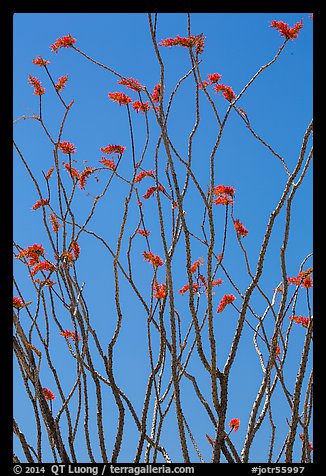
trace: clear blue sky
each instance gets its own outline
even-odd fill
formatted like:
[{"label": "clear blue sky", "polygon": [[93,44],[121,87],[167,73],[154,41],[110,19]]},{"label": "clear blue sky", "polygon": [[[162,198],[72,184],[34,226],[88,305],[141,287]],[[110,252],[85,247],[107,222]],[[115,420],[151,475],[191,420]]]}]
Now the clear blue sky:
[{"label": "clear blue sky", "polygon": [[[42,101],[44,121],[56,137],[64,111],[54,92],[44,70],[31,63],[38,54],[51,62],[49,69],[54,78],[68,74],[69,81],[62,95],[66,102],[74,101],[62,139],[75,143],[77,167],[81,171],[85,165],[96,167],[102,155],[99,148],[113,143],[126,146],[120,172],[130,177],[131,149],[126,110],[108,99],[107,92],[122,91],[137,100],[136,94],[117,84],[117,77],[92,64],[72,50],[59,50],[58,54],[51,53],[50,46],[57,38],[69,33],[77,39],[76,46],[93,58],[127,77],[134,77],[151,91],[159,81],[159,70],[150,37],[147,15],[143,13],[79,14],[14,14],[14,120],[23,115],[38,114],[38,100],[27,80],[29,74],[39,77],[46,91]],[[210,73],[219,72],[222,76],[221,82],[231,86],[237,95],[259,68],[274,57],[283,41],[278,32],[268,26],[272,20],[282,20],[292,26],[302,18],[304,26],[296,40],[289,41],[279,60],[259,77],[237,104],[247,112],[253,129],[284,158],[291,171],[296,163],[303,135],[312,116],[312,20],[308,13],[272,13],[243,14],[197,13],[192,15],[192,33],[206,36],[201,68],[203,80]],[[287,178],[281,163],[259,143],[255,141],[235,112],[230,118],[217,154],[216,181],[236,188],[235,214],[250,232],[244,242],[253,270],[269,216],[278,202]],[[115,352],[120,365],[115,367],[116,380],[140,412],[149,371],[145,316],[129,286],[122,280],[124,324]],[[80,280],[86,283],[84,292],[92,322],[104,346],[110,341],[115,324],[115,314],[111,257],[90,236],[80,236],[81,256],[77,263]],[[250,410],[261,376],[257,355],[252,344],[252,332],[247,327],[237,361],[231,375],[228,418],[241,418],[241,427],[231,438],[239,451],[242,446]],[[14,240],[24,247],[40,242],[50,251],[42,226],[41,211],[30,210],[38,198],[37,192],[16,152],[14,158]],[[312,251],[312,169],[310,169],[294,203],[287,257],[288,276],[295,276],[303,259]],[[15,140],[46,193],[41,171],[47,172],[53,164],[52,146],[35,120],[20,120],[14,127]],[[178,151],[185,155],[189,134],[195,121],[194,82],[190,76],[180,88],[171,112],[170,134]],[[125,189],[116,181],[87,228],[103,235],[113,247],[120,226]],[[208,107],[203,101],[201,125],[193,145],[193,169],[203,184],[207,183],[209,154],[217,134],[217,126]],[[199,409],[187,380],[181,390],[187,418],[204,458],[209,461],[211,449],[204,434],[215,434],[207,415],[197,419]],[[269,297],[281,278],[279,251],[284,229],[284,213],[276,224],[261,283]],[[167,97],[178,81],[191,68],[187,49],[176,47],[160,49],[166,65],[166,91]],[[67,395],[74,381],[75,363],[67,350],[65,341],[54,326],[51,349]],[[33,413],[16,366],[14,412],[28,440],[35,442]],[[230,232],[225,265],[243,293],[248,285],[242,254]],[[158,39],[187,35],[187,16],[182,13],[164,13],[158,17]],[[140,255],[146,247],[142,237],[136,237],[133,257],[139,286],[150,293],[151,269]],[[78,200],[74,203],[77,219],[82,223],[100,187],[91,176],[84,191],[77,191]],[[221,339],[220,366],[224,362],[227,343],[236,322],[235,311],[231,309],[217,317]],[[296,326],[292,333],[293,355],[289,355],[286,373],[290,388],[295,380],[304,330]],[[146,225],[152,232],[151,248],[154,253],[163,255],[154,201],[144,204]],[[181,459],[175,420],[171,415],[167,420],[162,440],[174,462]],[[276,391],[274,416],[278,426],[277,443],[282,444],[286,418],[290,415],[282,391]],[[196,233],[201,222],[202,206],[194,191],[184,203],[190,226]],[[26,301],[32,300],[31,310],[35,310],[35,296],[22,264],[15,262],[15,276],[20,284]],[[265,461],[269,429],[267,425],[260,432],[251,452],[251,461]],[[136,154],[141,155],[145,139],[145,123],[142,114],[133,113]],[[186,283],[184,254],[180,244],[174,263],[174,281],[177,290]],[[106,443],[110,454],[116,427],[115,409],[111,415],[107,411],[104,422],[108,429]],[[143,168],[153,168],[157,129],[153,119],[152,133]],[[120,461],[132,461],[135,453],[134,445],[123,443]],[[223,209],[216,211],[217,241],[222,239]],[[137,431],[127,410],[127,428],[131,441],[137,441]],[[43,386],[55,389],[53,378],[45,368],[41,372]],[[215,95],[213,100],[222,116],[228,104],[222,96]],[[216,292],[216,307],[223,294],[233,292],[228,283]],[[205,249],[194,242],[192,252],[194,260],[205,254]],[[198,376],[200,365],[195,354],[188,370]],[[132,234],[139,218],[135,206],[135,217],[127,224]],[[60,316],[63,328],[72,328],[68,314]],[[254,301],[258,313],[264,312],[264,303],[258,298]],[[181,310],[187,296],[177,296],[177,307]],[[307,314],[303,299],[298,305],[298,313]],[[202,368],[202,386],[207,390],[209,384]],[[111,406],[113,397],[104,389],[104,397]],[[301,446],[297,441],[294,453],[300,458]],[[87,452],[81,448],[78,452],[82,461]],[[53,404],[55,414],[59,406],[59,397]],[[159,281],[164,279],[164,269],[159,271]],[[148,181],[138,188],[145,193]],[[96,431],[96,414],[94,410],[93,431]],[[95,455],[100,458],[99,450],[94,448]]]}]

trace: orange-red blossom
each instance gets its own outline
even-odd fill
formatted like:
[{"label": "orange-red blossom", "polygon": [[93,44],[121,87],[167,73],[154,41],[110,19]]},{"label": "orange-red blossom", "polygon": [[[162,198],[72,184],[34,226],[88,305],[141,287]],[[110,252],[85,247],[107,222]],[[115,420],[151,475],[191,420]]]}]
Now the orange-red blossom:
[{"label": "orange-red blossom", "polygon": [[281,21],[272,20],[270,27],[275,29],[280,32],[280,36],[282,36],[286,38],[286,39],[290,39],[292,40],[298,37],[299,32],[303,26],[303,21],[297,22],[291,29],[288,24]]},{"label": "orange-red blossom", "polygon": [[52,400],[54,400],[56,398],[51,390],[50,390],[46,388],[42,388],[42,391],[44,396],[47,401]]},{"label": "orange-red blossom", "polygon": [[230,304],[236,299],[234,295],[230,294],[225,294],[227,295],[224,295],[218,307],[217,312],[218,313],[222,312],[226,306],[226,305]]},{"label": "orange-red blossom", "polygon": [[229,427],[236,432],[239,428],[240,424],[240,420],[237,418],[233,418],[235,419],[231,419],[229,423]]},{"label": "orange-red blossom", "polygon": [[163,261],[158,255],[154,255],[152,252],[148,252],[144,251],[143,254],[144,259],[150,263],[152,263],[152,265],[157,267],[163,265]]}]

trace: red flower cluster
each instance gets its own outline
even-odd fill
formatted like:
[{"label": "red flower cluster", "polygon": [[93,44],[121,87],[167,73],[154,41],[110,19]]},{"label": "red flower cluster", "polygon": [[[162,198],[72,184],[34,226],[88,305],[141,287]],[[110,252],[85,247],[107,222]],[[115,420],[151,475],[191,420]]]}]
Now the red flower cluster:
[{"label": "red flower cluster", "polygon": [[45,251],[42,245],[33,244],[33,246],[29,246],[26,250],[22,250],[17,256],[17,258],[23,258],[21,257],[29,258],[27,265],[31,267],[31,275],[34,276],[38,271],[42,270],[49,271],[53,271],[55,268],[53,264],[48,261],[40,261],[40,257],[44,257]]},{"label": "red flower cluster", "polygon": [[23,301],[18,297],[13,297],[13,307],[16,309],[20,309],[25,307],[30,303],[23,303]]},{"label": "red flower cluster", "polygon": [[248,230],[246,230],[246,229],[240,221],[241,220],[238,219],[234,220],[234,225],[236,232],[240,235],[244,237],[248,234]]},{"label": "red flower cluster", "polygon": [[86,182],[89,176],[94,173],[95,169],[91,167],[87,167],[80,173],[79,178],[79,185],[80,189],[85,189]]},{"label": "red flower cluster", "polygon": [[279,34],[287,39],[291,39],[292,40],[298,37],[299,32],[303,26],[303,21],[301,20],[302,21],[296,23],[293,28],[290,28],[288,24],[281,21],[277,21],[273,20],[271,23],[270,27],[275,29],[281,33]]},{"label": "red flower cluster", "polygon": [[217,93],[221,91],[223,94],[224,98],[230,102],[234,99],[236,98],[236,96],[234,92],[230,86],[226,86],[222,84],[216,84],[214,87],[214,89]]},{"label": "red flower cluster", "polygon": [[[189,290],[190,286],[189,284],[185,284],[178,292],[181,294],[183,294]],[[195,283],[193,283],[192,287],[192,291],[194,294],[198,292],[199,290],[199,285]]]},{"label": "red flower cluster", "polygon": [[234,295],[230,294],[225,294],[227,295],[224,295],[218,307],[217,312],[218,313],[222,312],[226,306],[226,305],[230,304],[236,299]]},{"label": "red flower cluster", "polygon": [[28,81],[34,88],[34,94],[40,96],[44,94],[45,90],[45,88],[41,86],[40,80],[37,78],[30,75],[28,77]]},{"label": "red flower cluster", "polygon": [[157,267],[163,265],[163,261],[158,255],[154,255],[152,252],[148,252],[144,251],[143,254],[144,259],[149,262],[153,264],[152,265]]},{"label": "red flower cluster", "polygon": [[201,259],[196,261],[192,264],[191,269],[191,273],[194,273],[198,267],[203,265],[203,260]]},{"label": "red flower cluster", "polygon": [[168,38],[158,43],[158,46],[163,46],[167,47],[178,46],[186,47],[188,48],[195,47],[195,49],[196,53],[200,54],[203,52],[204,48],[204,38],[202,34],[195,36],[191,35],[188,37],[181,37],[178,35],[174,38]]},{"label": "red flower cluster", "polygon": [[119,103],[120,107],[122,104],[126,105],[131,102],[132,102],[132,99],[126,95],[122,93],[116,92],[112,92],[114,93],[108,93],[108,97],[114,101]]},{"label": "red flower cluster", "polygon": [[134,101],[132,105],[133,109],[135,109],[137,113],[140,111],[144,113],[148,112],[151,108],[150,104],[147,102],[143,103],[140,101]]},{"label": "red flower cluster", "polygon": [[52,174],[54,170],[54,167],[51,167],[47,173],[45,175],[46,180],[49,180],[50,179]]},{"label": "red flower cluster", "polygon": [[49,204],[49,199],[42,199],[38,201],[33,205],[32,209],[35,210],[36,210],[42,206],[50,205]]},{"label": "red flower cluster", "polygon": [[138,228],[137,233],[145,237],[150,236],[148,235],[152,232],[145,230],[139,229]]},{"label": "red flower cluster", "polygon": [[[61,335],[68,339],[69,338],[71,338],[74,342],[76,339],[76,333],[68,330],[64,330],[66,331],[60,332],[60,336]],[[77,334],[77,340],[80,341],[83,339]]]},{"label": "red flower cluster", "polygon": [[155,280],[153,287],[154,292],[153,295],[155,298],[159,299],[163,299],[166,297],[167,293],[166,285],[164,283],[160,284]]},{"label": "red flower cluster", "polygon": [[161,191],[161,192],[164,191],[164,187],[161,185],[157,186],[159,187],[154,186],[150,187],[143,196],[144,199],[148,199],[149,198],[153,195],[156,190]]},{"label": "red flower cluster", "polygon": [[312,273],[313,269],[314,268],[309,268],[308,270],[299,272],[298,276],[294,277],[288,277],[287,279],[290,284],[295,284],[295,285],[303,287],[307,289],[313,286],[313,281],[310,275]]},{"label": "red flower cluster", "polygon": [[154,86],[154,91],[151,96],[153,102],[156,103],[160,101],[161,91],[161,85],[160,83]]},{"label": "red flower cluster", "polygon": [[[208,285],[205,278],[202,274],[198,274],[198,280],[199,284],[195,283],[193,283],[193,293],[200,292],[202,288],[202,285],[205,289],[206,296],[207,294],[207,287]],[[180,294],[183,294],[189,290],[189,284],[185,284],[179,291]],[[212,287],[221,285],[223,281],[219,279],[217,280],[212,281]]]},{"label": "red flower cluster", "polygon": [[114,170],[116,169],[116,165],[113,160],[109,159],[106,159],[105,157],[102,157],[102,158],[99,162],[103,164],[105,166],[112,170]]},{"label": "red flower cluster", "polygon": [[46,388],[42,388],[42,391],[44,396],[47,401],[52,400],[54,400],[56,398],[51,390],[50,390]]},{"label": "red flower cluster", "polygon": [[289,316],[289,318],[297,324],[301,324],[303,327],[307,328],[309,325],[311,320],[312,319],[308,317],[296,316]]},{"label": "red flower cluster", "polygon": [[78,241],[72,240],[70,247],[74,256],[74,258],[76,261],[79,257],[80,253],[80,247],[77,242]]},{"label": "red flower cluster", "polygon": [[[205,87],[210,85],[215,84],[220,80],[222,76],[218,73],[214,73],[212,74],[208,74],[207,79],[207,80],[202,81],[202,82]],[[202,88],[202,84],[199,84],[199,88],[203,89]]]},{"label": "red flower cluster", "polygon": [[67,142],[68,141],[58,142],[58,148],[65,154],[72,154],[76,153],[76,149],[73,143]]},{"label": "red flower cluster", "polygon": [[240,424],[240,420],[236,418],[232,419],[231,419],[229,423],[229,427],[236,432],[239,428]]},{"label": "red flower cluster", "polygon": [[77,169],[73,167],[66,163],[64,163],[64,166],[72,179],[73,178],[79,179],[79,173]]},{"label": "red flower cluster", "polygon": [[224,205],[233,203],[233,198],[235,191],[234,187],[222,185],[219,185],[214,188],[214,194],[218,197],[213,201],[216,205],[220,204]]},{"label": "red flower cluster", "polygon": [[29,260],[28,264],[32,267],[35,263],[39,262],[41,256],[44,256],[45,252],[45,251],[42,245],[39,245],[35,244],[31,246],[30,246],[25,250],[20,251],[18,255],[17,254],[17,258],[23,258],[21,257],[29,258]]},{"label": "red flower cluster", "polygon": [[75,39],[69,34],[67,35],[57,39],[55,43],[51,45],[51,51],[57,53],[59,48],[68,48],[72,46],[73,46],[74,43],[76,43],[76,39]]},{"label": "red flower cluster", "polygon": [[154,171],[152,170],[148,170],[150,171],[144,171],[140,172],[136,177],[135,176],[134,183],[137,183],[141,181],[146,177],[150,176],[154,176]]},{"label": "red flower cluster", "polygon": [[100,148],[101,152],[102,152],[109,155],[112,154],[123,154],[125,150],[125,147],[120,145],[108,145],[108,146]]},{"label": "red flower cluster", "polygon": [[43,261],[35,264],[33,268],[31,270],[31,275],[33,276],[38,272],[42,270],[43,271],[53,271],[55,268],[53,264],[48,261]]},{"label": "red flower cluster", "polygon": [[70,252],[63,252],[60,257],[60,259],[63,263],[68,264],[68,266],[72,265],[75,261],[77,258],[75,254],[76,253]]},{"label": "red flower cluster", "polygon": [[57,219],[55,214],[50,214],[49,217],[53,231],[56,233],[59,231],[60,225]]},{"label": "red flower cluster", "polygon": [[51,64],[49,63],[51,62],[44,59],[39,56],[37,56],[32,62],[33,64],[38,65],[42,67],[42,66],[46,66],[47,64]]},{"label": "red flower cluster", "polygon": [[68,74],[65,76],[59,77],[58,81],[55,85],[55,88],[57,92],[58,92],[65,88],[66,84],[66,83],[68,80]]},{"label": "red flower cluster", "polygon": [[138,92],[142,91],[144,88],[136,79],[132,78],[124,78],[119,81],[118,80],[118,84],[125,85],[126,87],[135,91]]},{"label": "red flower cluster", "polygon": [[223,283],[222,279],[220,279],[212,281],[212,287],[216,286],[216,285],[218,286],[222,284]]}]

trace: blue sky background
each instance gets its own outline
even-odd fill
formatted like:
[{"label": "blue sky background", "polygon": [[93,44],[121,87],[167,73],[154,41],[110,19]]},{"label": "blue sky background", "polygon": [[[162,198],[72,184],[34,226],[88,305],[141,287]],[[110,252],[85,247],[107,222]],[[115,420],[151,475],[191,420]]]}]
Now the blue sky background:
[{"label": "blue sky background", "polygon": [[[29,74],[39,77],[46,91],[42,101],[44,121],[55,138],[64,113],[44,70],[31,63],[39,55],[51,61],[49,68],[54,80],[68,73],[69,81],[62,95],[66,102],[75,101],[67,120],[62,139],[75,143],[78,152],[73,156],[80,171],[87,165],[96,167],[102,155],[99,148],[113,143],[127,147],[118,172],[131,179],[131,148],[126,109],[108,100],[108,92],[121,91],[138,100],[137,94],[119,85],[115,76],[92,64],[72,50],[59,50],[58,54],[51,53],[50,46],[57,38],[69,33],[77,39],[76,46],[93,58],[127,77],[134,77],[151,91],[159,81],[159,68],[150,38],[147,15],[143,13],[79,14],[33,14],[14,15],[14,120],[23,115],[38,114],[38,100],[27,80]],[[247,112],[253,129],[283,157],[291,172],[297,161],[303,135],[312,117],[312,74],[313,20],[305,13],[273,13],[197,13],[192,15],[192,34],[203,33],[206,38],[201,67],[202,78],[215,71],[222,75],[221,82],[231,86],[237,95],[260,67],[274,57],[283,41],[278,32],[268,26],[272,20],[282,20],[292,26],[302,18],[304,25],[297,40],[289,41],[276,64],[262,73],[237,104]],[[269,216],[279,200],[287,178],[281,163],[251,135],[237,115],[231,112],[217,155],[216,184],[232,185],[236,189],[235,214],[250,232],[244,242],[253,271]],[[140,413],[150,368],[147,356],[146,316],[128,285],[121,277],[121,290],[124,319],[115,354],[119,365],[115,367],[115,375],[120,386]],[[80,238],[81,256],[76,265],[80,280],[86,282],[84,294],[90,313],[90,319],[104,347],[110,340],[116,324],[113,287],[112,258],[97,241],[83,234]],[[242,447],[251,407],[261,380],[261,369],[252,341],[252,331],[247,326],[230,379],[228,418],[241,418],[241,427],[231,438],[238,449]],[[41,242],[49,252],[48,259],[53,259],[42,224],[41,210],[33,211],[32,207],[39,197],[18,155],[14,152],[14,238],[23,248]],[[312,250],[312,166],[296,196],[286,260],[289,276],[296,276],[301,262]],[[14,125],[14,139],[46,194],[42,170],[46,173],[53,164],[52,146],[36,120],[21,120]],[[186,156],[188,137],[195,121],[194,81],[191,75],[180,87],[170,114],[169,133],[180,155]],[[100,204],[88,228],[104,237],[113,248],[120,226],[126,187],[117,181],[113,181],[112,189]],[[204,189],[208,181],[209,154],[219,132],[208,103],[202,98],[201,124],[193,142],[193,169]],[[193,396],[190,384],[186,379],[182,386],[182,399],[187,419],[205,460],[210,461],[211,448],[204,434],[215,435],[212,425]],[[284,217],[283,212],[276,222],[260,285],[270,297],[281,278],[279,251],[283,237]],[[75,378],[75,363],[54,324],[50,347],[64,390],[68,395]],[[178,81],[191,67],[186,48],[160,48],[165,64],[166,98]],[[15,415],[29,442],[35,443],[34,416],[18,372],[15,366]],[[230,228],[224,265],[243,293],[249,284],[242,253]],[[236,311],[230,307],[216,317],[216,334],[219,364],[223,366],[236,324]],[[85,190],[77,190],[74,204],[77,222],[82,224],[93,202],[105,182],[101,174],[99,184],[91,176]],[[139,236],[133,242],[133,261],[137,284],[150,297],[151,268],[140,255],[146,248],[145,239]],[[187,16],[182,13],[165,13],[158,16],[158,39],[187,35]],[[291,346],[285,370],[290,390],[295,381],[305,330],[296,325],[291,334]],[[290,415],[283,393],[277,388],[274,397],[274,417],[278,427],[275,454],[279,451],[288,427],[284,419]],[[153,199],[144,202],[145,224],[151,232],[151,249],[156,254],[163,255],[155,203]],[[191,185],[184,206],[191,232],[199,232],[203,209],[197,190]],[[161,442],[174,462],[181,461],[175,418],[172,411],[167,418]],[[116,429],[116,411],[111,393],[103,388],[107,450],[110,455]],[[270,434],[268,425],[264,423],[252,448],[250,461],[265,462]],[[133,461],[136,445],[125,443],[138,440],[138,433],[128,411],[126,413],[128,439],[123,443],[120,461]],[[175,289],[180,289],[186,282],[183,241],[179,242],[173,265]],[[26,301],[33,300],[30,310],[35,311],[36,299],[22,263],[15,262],[15,274]],[[132,112],[136,154],[140,157],[145,141],[145,123],[143,115]],[[194,374],[209,398],[209,381],[195,353],[187,370]],[[154,154],[158,129],[151,117],[151,137],[143,168],[154,169]],[[176,295],[177,308],[184,311],[183,333],[187,330],[190,320],[186,296]],[[217,207],[215,213],[217,243],[222,241],[224,208]],[[215,308],[223,295],[234,292],[225,277],[218,273],[225,285],[216,291]],[[52,389],[57,394],[52,376],[44,366],[41,372],[42,385]],[[139,217],[134,199],[127,231],[135,231]],[[76,445],[81,463],[88,458],[81,435],[77,434]],[[223,97],[212,93],[217,109],[222,117],[228,105]],[[206,254],[206,250],[194,240],[192,250],[193,261]],[[261,315],[266,305],[258,295],[253,297],[254,309]],[[71,328],[69,313],[63,309],[59,319],[64,328]],[[307,308],[302,294],[297,306],[297,314],[307,315]],[[142,195],[151,184],[144,180],[138,187]],[[92,433],[96,435],[96,410],[93,406]],[[30,323],[23,310],[20,316],[27,329]],[[295,446],[295,455],[300,458],[300,439]],[[53,402],[54,415],[60,406],[59,398]],[[159,282],[164,280],[164,267],[158,273]],[[100,452],[94,443],[94,454],[100,461]],[[189,442],[193,461],[199,461]],[[165,158],[161,149],[159,158],[165,166]],[[95,360],[100,372],[104,372],[103,365]],[[52,455],[44,453],[44,458],[51,462]],[[15,452],[23,458],[18,444]],[[128,244],[127,239],[123,246],[122,257]],[[181,178],[184,173],[181,167],[177,167]],[[168,214],[170,203],[163,203]],[[313,266],[310,259],[305,267]],[[33,345],[38,346],[37,334]]]}]

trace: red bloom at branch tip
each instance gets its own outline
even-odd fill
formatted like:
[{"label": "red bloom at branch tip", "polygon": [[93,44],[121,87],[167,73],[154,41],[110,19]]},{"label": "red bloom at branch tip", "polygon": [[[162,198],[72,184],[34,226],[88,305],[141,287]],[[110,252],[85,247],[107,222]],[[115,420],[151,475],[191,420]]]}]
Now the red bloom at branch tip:
[{"label": "red bloom at branch tip", "polygon": [[108,93],[108,97],[114,101],[119,103],[120,107],[122,105],[126,105],[131,102],[132,102],[132,99],[126,95],[122,93],[118,92],[114,92],[112,93]]},{"label": "red bloom at branch tip", "polygon": [[33,59],[32,63],[36,65],[38,65],[42,67],[43,66],[47,66],[45,65],[50,64],[50,61],[48,61],[44,59],[39,56],[38,56],[34,59]]},{"label": "red bloom at branch tip", "polygon": [[[181,294],[183,294],[189,290],[190,286],[189,284],[185,284],[178,292]],[[193,294],[197,293],[199,289],[199,288],[198,284],[194,283],[193,282],[192,289]]]},{"label": "red bloom at branch tip", "polygon": [[203,259],[202,258],[198,260],[193,263],[191,267],[191,273],[194,273],[199,266],[201,266],[205,263],[203,263]]},{"label": "red bloom at branch tip", "polygon": [[50,390],[46,388],[42,388],[42,391],[44,396],[47,401],[52,400],[54,400],[56,398],[51,390]]},{"label": "red bloom at branch tip", "polygon": [[60,224],[57,219],[55,214],[50,214],[49,217],[53,231],[54,233],[58,233],[60,226]]},{"label": "red bloom at branch tip", "polygon": [[150,187],[143,196],[144,199],[148,199],[149,198],[153,195],[156,190],[161,191],[165,190],[164,189],[162,185],[157,186],[159,187],[154,186]]},{"label": "red bloom at branch tip", "polygon": [[204,48],[204,39],[205,39],[202,34],[200,34],[195,36],[193,35],[188,36],[190,37],[181,37],[178,35],[174,38],[168,38],[158,43],[158,46],[170,47],[175,46],[180,46],[189,48],[194,47],[195,47],[195,49],[196,53],[200,54],[203,52]]},{"label": "red bloom at branch tip", "polygon": [[123,154],[125,150],[125,147],[120,145],[108,145],[108,146],[100,148],[101,152],[102,152],[109,155],[112,154]]},{"label": "red bloom at branch tip", "polygon": [[212,74],[208,74],[207,78],[210,84],[216,83],[220,80],[222,76],[218,73],[214,73]]},{"label": "red bloom at branch tip", "polygon": [[138,228],[137,233],[145,237],[148,236],[150,236],[148,235],[152,232],[145,230],[139,229]]},{"label": "red bloom at branch tip", "polygon": [[296,277],[288,277],[287,279],[289,284],[295,284],[295,285],[303,287],[307,289],[313,286],[313,281],[310,275],[313,271],[313,268],[310,268],[304,271],[300,271]]},{"label": "red bloom at branch tip", "polygon": [[54,167],[51,167],[45,175],[46,180],[49,180],[50,179],[53,172],[54,171]]},{"label": "red bloom at branch tip", "polygon": [[70,247],[74,256],[74,260],[77,260],[79,258],[80,252],[80,247],[77,242],[78,241],[72,240]]},{"label": "red bloom at branch tip", "polygon": [[166,297],[167,291],[166,286],[164,283],[160,284],[159,285],[155,279],[155,281],[153,287],[154,292],[153,295],[155,298],[159,299],[163,299]]},{"label": "red bloom at branch tip", "polygon": [[218,313],[222,312],[226,306],[227,305],[231,303],[236,299],[234,295],[230,294],[225,294],[227,295],[224,295],[218,307],[217,312]]},{"label": "red bloom at branch tip", "polygon": [[161,266],[163,265],[163,261],[158,255],[154,255],[152,252],[148,252],[144,251],[143,254],[144,259],[156,267]]},{"label": "red bloom at branch tip", "polygon": [[154,91],[151,96],[152,100],[154,103],[158,103],[160,101],[161,95],[161,85],[160,83],[154,86]]},{"label": "red bloom at branch tip", "polygon": [[69,34],[67,35],[57,39],[56,42],[51,45],[51,51],[57,53],[59,48],[68,48],[72,46],[73,46],[74,43],[76,43],[76,39],[74,38]]},{"label": "red bloom at branch tip", "polygon": [[119,83],[117,84],[125,85],[126,87],[135,91],[138,92],[142,91],[144,88],[136,79],[132,78],[123,78],[117,82]]},{"label": "red bloom at branch tip", "polygon": [[234,225],[236,232],[240,235],[244,237],[248,234],[248,230],[246,230],[246,229],[240,221],[239,219],[235,219],[234,221]]},{"label": "red bloom at branch tip", "polygon": [[106,167],[112,170],[115,170],[117,166],[116,165],[113,160],[109,159],[107,159],[104,157],[102,157],[102,158],[99,162],[103,164]]},{"label": "red bloom at branch tip", "polygon": [[54,269],[54,265],[51,263],[47,261],[43,261],[35,264],[33,268],[31,270],[31,275],[33,276],[39,271],[53,271]]},{"label": "red bloom at branch tip", "polygon": [[143,103],[140,101],[134,101],[132,105],[133,109],[135,109],[137,113],[140,111],[145,114],[147,112],[151,109],[151,107],[148,102]]},{"label": "red bloom at branch tip", "polygon": [[79,173],[77,169],[73,167],[66,163],[65,162],[64,166],[69,174],[71,178],[79,179]]},{"label": "red bloom at branch tip", "polygon": [[273,20],[271,23],[270,27],[275,29],[279,32],[281,36],[292,40],[298,37],[299,32],[303,26],[303,21],[301,18],[301,21],[296,23],[291,29],[288,24],[281,21],[277,21]]},{"label": "red bloom at branch tip", "polygon": [[225,194],[219,196],[214,200],[213,201],[214,204],[219,205],[225,205],[232,204],[233,202],[233,198]]},{"label": "red bloom at branch tip", "polygon": [[296,323],[296,324],[300,324],[305,328],[307,328],[309,326],[311,319],[312,318],[300,316],[295,316],[291,315],[293,316],[289,316],[289,319]]},{"label": "red bloom at branch tip", "polygon": [[46,89],[41,86],[41,83],[39,79],[30,75],[28,77],[28,81],[34,88],[34,94],[40,96],[44,94],[45,90]]},{"label": "red bloom at branch tip", "polygon": [[313,286],[313,282],[311,277],[309,276],[307,276],[307,278],[306,276],[302,282],[301,286],[307,289]]},{"label": "red bloom at branch tip", "polygon": [[213,191],[214,191],[214,195],[220,196],[221,195],[228,195],[232,197],[234,196],[235,192],[235,191],[234,187],[231,186],[219,185],[215,187]]},{"label": "red bloom at branch tip", "polygon": [[25,307],[29,305],[32,302],[25,303],[18,297],[13,297],[13,307],[16,309],[20,309]]},{"label": "red bloom at branch tip", "polygon": [[221,91],[224,97],[224,98],[230,102],[234,99],[236,98],[236,96],[234,92],[230,86],[228,86],[221,84],[216,84],[213,88],[217,93]]},{"label": "red bloom at branch tip", "polygon": [[223,283],[222,279],[220,279],[212,281],[212,286],[215,287],[213,286],[218,286],[222,284]]},{"label": "red bloom at branch tip", "polygon": [[[65,330],[65,331],[58,333],[68,339],[69,338],[71,338],[74,342],[76,339],[76,333],[68,330]],[[77,334],[77,340],[80,341],[83,339]]]},{"label": "red bloom at branch tip", "polygon": [[65,154],[72,154],[76,153],[76,149],[73,143],[71,143],[67,141],[63,141],[58,143],[58,148]]},{"label": "red bloom at branch tip", "polygon": [[240,424],[240,420],[236,418],[232,419],[231,419],[229,423],[229,427],[236,432],[239,428]]},{"label": "red bloom at branch tip", "polygon": [[40,257],[45,255],[45,251],[42,245],[39,245],[35,243],[34,245],[30,246],[25,250],[20,251],[18,255],[17,254],[17,258],[21,258],[23,257],[32,259],[32,264],[30,261],[28,265],[32,265],[39,261]]},{"label": "red bloom at branch tip", "polygon": [[32,209],[35,210],[36,210],[42,206],[50,205],[49,204],[49,199],[42,199],[38,201],[33,205]]},{"label": "red bloom at branch tip", "polygon": [[79,180],[79,186],[82,190],[83,189],[85,188],[86,182],[89,176],[94,173],[95,169],[91,167],[87,167],[80,173],[79,177],[78,182]]},{"label": "red bloom at branch tip", "polygon": [[141,181],[146,177],[150,176],[154,176],[154,171],[152,170],[148,170],[150,171],[142,171],[135,177],[134,182],[135,183],[137,183]]},{"label": "red bloom at branch tip", "polygon": [[68,80],[68,74],[65,76],[63,76],[59,77],[58,81],[55,85],[55,88],[57,92],[58,92],[65,88],[66,84],[66,83]]}]

